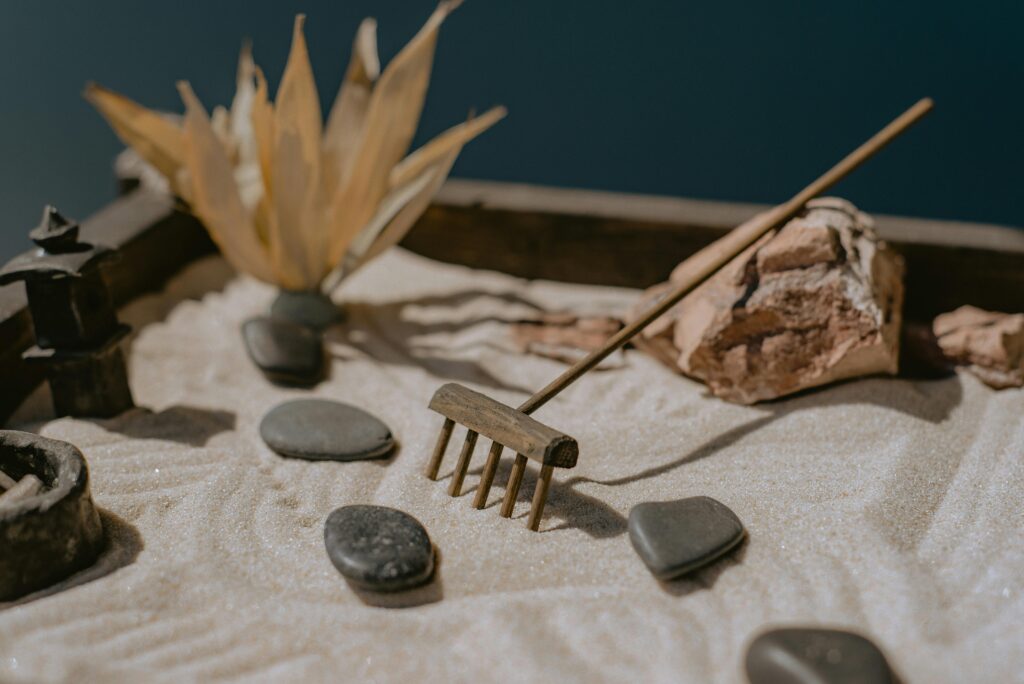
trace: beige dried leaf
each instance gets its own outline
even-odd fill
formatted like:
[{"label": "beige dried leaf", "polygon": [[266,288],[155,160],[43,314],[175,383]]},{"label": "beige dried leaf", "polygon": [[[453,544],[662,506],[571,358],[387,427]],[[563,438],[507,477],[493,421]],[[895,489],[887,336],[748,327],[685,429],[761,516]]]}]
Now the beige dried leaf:
[{"label": "beige dried leaf", "polygon": [[274,200],[278,223],[281,229],[298,233],[296,237],[286,236],[284,243],[289,249],[291,259],[298,264],[306,282],[315,282],[321,275],[325,237],[322,228],[323,201],[319,175],[321,131],[321,114],[318,95],[303,33],[304,15],[298,15],[295,20],[292,47],[275,102],[276,131],[271,178],[277,191]]},{"label": "beige dried leaf", "polygon": [[378,212],[363,231],[354,240],[343,261],[344,276],[348,276],[390,247],[398,244],[426,208],[446,178],[460,151],[456,149],[449,152],[447,156],[421,172],[419,176],[409,180],[404,186],[395,189],[382,201]]},{"label": "beige dried leaf", "polygon": [[258,152],[253,129],[253,109],[257,93],[256,72],[257,68],[253,57],[251,43],[247,40],[241,49],[236,77],[236,92],[229,111],[229,127],[231,137],[238,145],[238,164],[243,165],[258,163]]},{"label": "beige dried leaf", "polygon": [[377,51],[376,20],[368,18],[361,23],[355,40],[349,65],[345,77],[332,107],[324,134],[322,170],[326,187],[337,187],[346,181],[354,164],[356,151],[363,131],[373,86],[380,74],[380,63]]},{"label": "beige dried leaf", "polygon": [[400,186],[449,153],[452,149],[458,149],[505,117],[508,109],[500,106],[493,108],[484,114],[457,125],[440,134],[399,162],[391,171],[389,182],[390,187]]},{"label": "beige dried leaf", "polygon": [[417,34],[385,68],[371,95],[365,126],[349,181],[338,189],[331,203],[332,243],[328,257],[331,265],[339,262],[347,245],[372,216],[377,204],[387,192],[390,172],[406,153],[412,141],[422,110],[429,81],[438,29],[457,3],[442,2]]},{"label": "beige dried leaf", "polygon": [[168,120],[166,116],[145,108],[126,97],[97,84],[91,83],[86,86],[84,96],[104,116],[122,142],[136,150],[143,159],[154,167],[170,181],[174,188],[176,172],[182,165],[182,132],[179,126]]},{"label": "beige dried leaf", "polygon": [[184,123],[184,159],[189,169],[192,183],[191,194],[193,204],[198,214],[203,217],[208,229],[229,262],[238,269],[272,282],[273,276],[267,256],[250,225],[237,191],[230,162],[214,132],[207,114],[188,83],[183,81],[177,85],[186,107]]},{"label": "beige dried leaf", "polygon": [[303,31],[304,16],[296,17],[292,46],[276,99],[272,104],[267,83],[247,44],[241,51],[236,78],[236,93],[229,109],[215,108],[212,121],[185,82],[179,88],[187,110],[181,127],[117,94],[92,85],[85,93],[123,140],[163,173],[204,223],[228,260],[238,269],[288,290],[319,288],[332,271],[343,278],[400,240],[426,208],[446,177],[463,145],[506,115],[501,106],[446,131],[404,159],[417,128],[427,90],[439,26],[459,2],[442,2],[417,34],[381,73],[376,47],[376,22],[365,19],[354,40],[351,60],[325,129]]}]

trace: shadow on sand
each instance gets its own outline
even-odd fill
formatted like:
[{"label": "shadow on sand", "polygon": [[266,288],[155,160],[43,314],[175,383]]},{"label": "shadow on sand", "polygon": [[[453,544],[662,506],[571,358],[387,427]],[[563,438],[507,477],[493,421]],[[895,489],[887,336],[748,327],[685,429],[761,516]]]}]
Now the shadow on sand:
[{"label": "shadow on sand", "polygon": [[105,547],[94,564],[50,586],[9,602],[0,602],[0,612],[55,595],[76,587],[100,580],[133,563],[144,548],[144,542],[136,527],[113,513],[104,509],[99,509],[99,514],[102,521]]}]

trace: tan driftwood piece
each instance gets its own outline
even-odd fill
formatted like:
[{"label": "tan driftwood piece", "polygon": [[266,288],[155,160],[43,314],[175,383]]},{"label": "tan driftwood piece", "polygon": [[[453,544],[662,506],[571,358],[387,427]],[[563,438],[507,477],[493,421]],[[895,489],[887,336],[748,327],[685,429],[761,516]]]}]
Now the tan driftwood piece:
[{"label": "tan driftwood piece", "polygon": [[[572,366],[513,411],[492,400],[485,404],[478,398],[484,396],[450,383],[439,389],[429,407],[435,410],[443,405],[445,421],[427,473],[440,466],[451,430],[451,421],[463,423],[468,427],[467,441],[474,442],[482,422],[477,407],[486,405],[488,413],[500,418],[500,425],[508,429],[508,435],[494,441],[519,449],[503,439],[511,438],[521,445],[523,437],[514,430],[517,423],[510,414],[521,413],[524,417],[539,408],[609,355],[623,346],[731,260],[771,230],[781,225],[802,210],[807,202],[829,189],[925,115],[933,106],[932,101],[926,97],[918,102],[788,201],[756,216],[695,254],[678,268],[673,278],[675,287],[649,309],[611,338],[606,344]],[[511,515],[528,454],[517,453],[501,510],[503,516]],[[538,530],[551,475],[550,469],[542,469],[527,526],[534,531]],[[468,468],[474,443],[462,448],[459,470]],[[543,458],[544,466],[556,464]],[[572,466],[577,461],[573,453]]]},{"label": "tan driftwood piece", "polygon": [[8,475],[2,471],[0,471],[0,489],[8,490],[17,484],[17,481],[12,478]]},{"label": "tan driftwood piece", "polygon": [[[875,235],[871,219],[843,199],[823,198],[809,202],[805,211],[745,250],[640,336],[638,343],[668,365],[706,383],[713,394],[725,400],[745,404],[777,398],[801,390],[848,378],[878,373],[895,373],[897,368],[903,295],[902,259]],[[639,304],[658,299],[671,282],[650,288]]]},{"label": "tan driftwood piece", "polygon": [[600,348],[617,332],[624,326],[620,319],[607,316],[579,316],[572,314],[556,312],[543,313],[539,318],[520,320],[511,325],[510,332],[513,343],[519,352],[528,353],[569,363],[574,363],[590,352]]},{"label": "tan driftwood piece", "polygon": [[34,475],[29,474],[20,479],[16,484],[5,491],[0,497],[0,509],[17,504],[26,499],[36,495],[42,487],[42,482]]},{"label": "tan driftwood piece", "polygon": [[963,306],[953,311],[936,316],[932,328],[941,352],[952,364],[963,367],[991,387],[998,389],[1024,386],[1024,313],[1012,314],[986,311],[972,306]]}]

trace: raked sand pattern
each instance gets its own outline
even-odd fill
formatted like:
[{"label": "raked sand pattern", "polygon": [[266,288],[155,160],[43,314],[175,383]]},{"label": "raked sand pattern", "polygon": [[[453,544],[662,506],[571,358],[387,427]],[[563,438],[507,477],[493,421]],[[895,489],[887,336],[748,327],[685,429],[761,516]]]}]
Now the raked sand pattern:
[{"label": "raked sand pattern", "polygon": [[[188,267],[162,294],[140,299],[121,314],[138,327],[129,347],[131,380],[139,408],[114,420],[49,420],[44,389],[30,399],[10,424],[76,443],[86,454],[111,545],[98,566],[51,589],[0,607],[0,682],[420,681],[635,681],[672,682],[743,681],[742,659],[749,640],[767,626],[810,623],[854,629],[873,638],[906,682],[1024,682],[1024,390],[992,391],[967,375],[922,383],[874,377],[755,407],[730,406],[637,352],[626,352],[624,366],[590,374],[537,414],[540,420],[578,437],[582,453],[577,469],[557,472],[539,535],[524,529],[535,472],[529,471],[513,521],[496,513],[511,458],[506,454],[486,511],[469,505],[487,446],[480,446],[462,497],[451,500],[445,491],[461,433],[457,431],[437,484],[421,476],[440,418],[424,408],[439,383],[454,379],[514,405],[562,369],[560,364],[511,352],[504,321],[530,315],[535,307],[620,311],[637,292],[526,281],[434,263],[397,250],[371,265],[342,291],[349,321],[328,333],[332,375],[310,393],[271,386],[255,370],[240,343],[239,324],[268,306],[272,288],[232,275],[217,257]],[[339,576],[323,549],[323,524],[331,509],[354,502],[400,507],[424,522],[440,552],[437,580],[423,589],[388,597],[356,592]],[[685,580],[659,584],[629,546],[625,519],[632,504],[703,494],[721,500],[743,519],[750,537],[735,554]],[[286,399],[310,395],[348,401],[384,419],[400,442],[395,456],[381,462],[313,463],[276,457],[260,440],[257,427],[265,412]]]}]

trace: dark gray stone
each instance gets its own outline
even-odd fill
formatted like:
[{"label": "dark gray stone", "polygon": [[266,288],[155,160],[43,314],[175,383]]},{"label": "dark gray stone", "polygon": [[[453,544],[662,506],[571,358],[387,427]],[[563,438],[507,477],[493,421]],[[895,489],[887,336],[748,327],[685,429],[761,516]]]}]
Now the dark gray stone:
[{"label": "dark gray stone", "polygon": [[391,452],[395,444],[390,429],[376,417],[354,406],[323,399],[299,399],[280,404],[267,413],[260,424],[260,434],[269,447],[283,456],[313,460],[328,460],[345,461],[380,458]]},{"label": "dark gray stone", "polygon": [[35,475],[44,484],[41,492],[0,509],[0,601],[11,600],[53,584],[92,564],[103,547],[102,524],[91,498],[87,465],[81,452],[71,444],[24,432],[0,430],[0,470],[16,481],[28,475]]},{"label": "dark gray stone", "polygon": [[773,630],[760,635],[749,647],[746,658],[746,671],[751,684],[888,684],[898,681],[881,651],[869,640],[859,635],[844,631],[808,628],[786,628]]},{"label": "dark gray stone", "polygon": [[637,553],[658,580],[670,580],[698,569],[710,563],[737,546],[745,536],[744,527],[736,515],[725,505],[709,497],[700,496],[669,502],[646,502],[633,507],[630,512],[628,526],[630,539]]},{"label": "dark gray stone", "polygon": [[391,592],[414,588],[429,581],[434,571],[434,550],[426,530],[415,518],[399,510],[374,505],[351,505],[334,510],[327,519],[324,530],[325,546],[330,560],[345,578],[358,588],[378,592]]},{"label": "dark gray stone", "polygon": [[242,326],[243,338],[247,351],[255,364],[272,382],[289,385],[313,385],[321,379],[324,365],[322,340],[320,334],[307,326],[268,317],[259,317],[247,320]]},{"label": "dark gray stone", "polygon": [[341,321],[344,317],[341,308],[326,295],[318,291],[296,291],[282,290],[271,305],[270,314],[273,318],[277,318],[305,325],[319,331],[323,330]]}]

